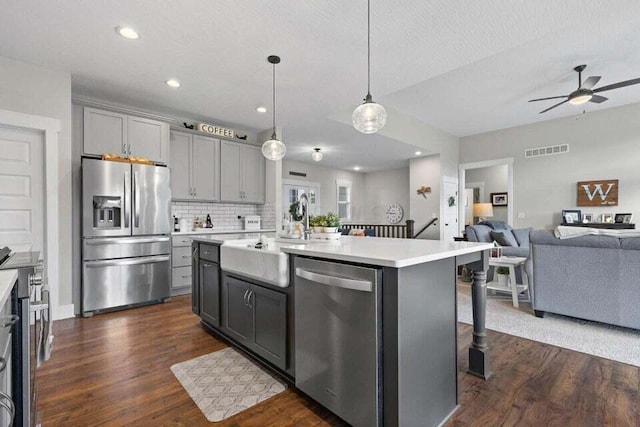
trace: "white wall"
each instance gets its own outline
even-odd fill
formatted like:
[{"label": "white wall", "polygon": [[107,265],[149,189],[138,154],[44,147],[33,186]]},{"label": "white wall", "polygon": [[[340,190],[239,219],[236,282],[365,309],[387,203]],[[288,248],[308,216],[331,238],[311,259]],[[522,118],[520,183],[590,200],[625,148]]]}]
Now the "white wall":
[{"label": "white wall", "polygon": [[[640,215],[640,104],[633,104],[577,116],[559,119],[462,138],[461,143],[460,162],[464,163],[510,157],[514,157],[514,198],[509,202],[514,203],[514,227],[531,226],[538,228],[552,228],[561,222],[561,210],[576,208],[577,191],[576,183],[583,180],[620,179],[619,206],[606,208],[580,207],[583,213],[633,212],[636,222]],[[570,153],[529,159],[524,158],[524,149],[552,145],[569,143]]]},{"label": "white wall", "polygon": [[[479,201],[481,203],[491,203],[491,193],[507,192],[508,172],[508,165],[490,166],[489,167],[466,170],[466,174],[465,178],[467,183],[484,183],[484,192]],[[487,219],[500,220],[507,222],[507,206],[493,206],[493,217]]]},{"label": "white wall", "polygon": [[72,259],[71,198],[72,177],[71,154],[71,78],[69,73],[51,70],[12,60],[4,57],[0,57],[0,109],[8,110],[58,119],[61,123],[61,129],[58,139],[58,162],[59,176],[58,183],[59,205],[59,258],[60,262],[58,276],[59,291],[58,300],[61,305],[67,305],[72,303],[72,273],[71,263]]},{"label": "white wall", "polygon": [[363,221],[370,224],[389,224],[385,216],[386,209],[390,204],[395,203],[399,204],[404,210],[404,217],[401,223],[403,223],[410,218],[409,194],[410,185],[409,174],[409,167],[400,168],[366,173],[364,176],[364,204]]},{"label": "white wall", "polygon": [[[441,165],[441,160],[439,155],[411,159],[410,164],[410,185],[409,194],[410,216],[415,222],[415,231],[417,232],[434,217],[440,217],[441,191],[442,180]],[[431,226],[423,233],[418,237],[426,239],[440,239],[440,227]],[[425,197],[417,194],[417,189],[423,186],[431,187],[432,192]]]},{"label": "white wall", "polygon": [[[294,180],[308,182],[315,182],[320,184],[320,211],[324,213],[329,211],[333,212],[337,212],[337,193],[336,180],[344,180],[352,182],[352,218],[351,222],[363,222],[365,217],[364,175],[363,173],[327,168],[320,165],[291,161],[287,160],[282,160],[282,178],[285,180]],[[290,171],[306,173],[307,177],[298,177],[289,175]]]}]

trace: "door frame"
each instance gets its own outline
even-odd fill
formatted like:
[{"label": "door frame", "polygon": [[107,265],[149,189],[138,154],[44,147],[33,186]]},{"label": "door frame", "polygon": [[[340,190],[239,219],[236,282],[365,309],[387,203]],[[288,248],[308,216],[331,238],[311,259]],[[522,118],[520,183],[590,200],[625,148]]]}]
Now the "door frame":
[{"label": "door frame", "polygon": [[40,132],[43,136],[43,170],[44,186],[43,190],[44,206],[44,215],[43,215],[45,230],[43,237],[43,246],[46,252],[45,271],[51,294],[52,311],[54,320],[74,316],[73,304],[60,310],[59,291],[59,224],[58,187],[60,182],[58,168],[58,134],[61,129],[61,123],[58,119],[0,109],[0,126],[11,127]]},{"label": "door frame", "polygon": [[458,178],[445,176],[443,175],[442,179],[441,190],[440,215],[440,235],[439,239],[444,241],[445,223],[445,215],[446,203],[448,203],[444,189],[446,184],[444,183],[455,184],[458,189],[456,196],[456,202],[458,206],[457,224],[460,225],[460,193],[459,182]]},{"label": "door frame", "polygon": [[[498,159],[459,164],[459,194],[464,193],[466,177],[466,170],[482,168],[494,166],[501,166],[506,165],[508,174],[507,181],[508,204],[507,209],[507,222],[509,225],[513,225],[514,216],[513,213],[514,202],[515,202],[513,191],[514,187],[513,171],[514,167],[514,158],[502,158]],[[459,224],[464,223],[466,219],[463,205],[459,203]]]}]

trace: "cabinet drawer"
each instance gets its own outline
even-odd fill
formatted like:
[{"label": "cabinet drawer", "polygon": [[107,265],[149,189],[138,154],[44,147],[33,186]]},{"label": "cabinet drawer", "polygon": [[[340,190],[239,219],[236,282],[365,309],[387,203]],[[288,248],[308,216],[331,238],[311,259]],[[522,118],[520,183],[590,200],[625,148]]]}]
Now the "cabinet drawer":
[{"label": "cabinet drawer", "polygon": [[219,246],[206,244],[200,244],[199,255],[200,259],[203,259],[212,262],[219,263]]},{"label": "cabinet drawer", "polygon": [[191,247],[187,246],[188,247],[177,247],[172,249],[172,267],[178,267],[191,266],[192,260],[192,256]]},{"label": "cabinet drawer", "polygon": [[191,286],[192,282],[192,270],[191,266],[186,266],[182,267],[177,267],[172,269],[172,288],[179,288],[184,287]]},{"label": "cabinet drawer", "polygon": [[192,238],[196,236],[184,235],[186,236],[173,236],[172,239],[172,246],[175,247],[180,247],[191,246],[192,241]]}]

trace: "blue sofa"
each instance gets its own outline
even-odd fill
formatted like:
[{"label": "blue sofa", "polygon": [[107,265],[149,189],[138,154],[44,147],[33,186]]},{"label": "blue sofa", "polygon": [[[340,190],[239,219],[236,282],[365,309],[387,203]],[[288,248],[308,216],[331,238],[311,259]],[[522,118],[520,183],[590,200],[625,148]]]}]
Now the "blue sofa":
[{"label": "blue sofa", "polygon": [[531,232],[530,282],[532,285],[533,307],[537,316],[542,318],[544,311],[631,328],[640,329],[640,238],[622,238],[603,236],[585,236],[562,240],[555,237],[552,231],[537,230]]}]

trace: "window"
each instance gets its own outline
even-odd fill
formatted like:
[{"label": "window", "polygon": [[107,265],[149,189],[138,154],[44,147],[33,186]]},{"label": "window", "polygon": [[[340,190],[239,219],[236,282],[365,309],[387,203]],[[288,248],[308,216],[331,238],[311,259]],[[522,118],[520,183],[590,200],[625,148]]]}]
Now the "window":
[{"label": "window", "polygon": [[336,180],[337,188],[337,213],[341,220],[351,220],[352,214],[351,195],[351,191],[352,183],[348,181],[342,180]]}]

